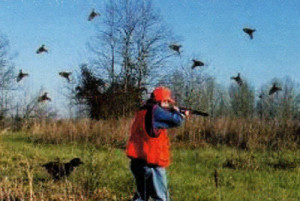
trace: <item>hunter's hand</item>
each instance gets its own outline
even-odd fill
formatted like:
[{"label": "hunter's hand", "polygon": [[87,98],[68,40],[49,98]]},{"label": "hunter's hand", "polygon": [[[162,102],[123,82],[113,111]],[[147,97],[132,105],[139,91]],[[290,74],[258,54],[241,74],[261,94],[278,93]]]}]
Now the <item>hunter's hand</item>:
[{"label": "hunter's hand", "polygon": [[172,109],[178,112],[184,117],[188,117],[190,115],[190,111],[188,110],[181,111],[179,107],[175,106],[174,105]]},{"label": "hunter's hand", "polygon": [[172,107],[174,108],[171,108],[178,112],[180,112],[180,111],[179,107],[175,106]]},{"label": "hunter's hand", "polygon": [[190,114],[190,111],[189,110],[185,110],[184,114],[187,118]]}]

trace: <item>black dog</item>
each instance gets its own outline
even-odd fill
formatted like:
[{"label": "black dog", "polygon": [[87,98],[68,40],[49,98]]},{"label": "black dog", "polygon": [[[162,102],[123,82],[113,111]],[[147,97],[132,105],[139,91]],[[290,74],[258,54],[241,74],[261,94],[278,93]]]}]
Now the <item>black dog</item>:
[{"label": "black dog", "polygon": [[69,163],[51,162],[47,163],[41,166],[44,167],[47,169],[48,173],[52,175],[53,179],[58,180],[62,178],[62,177],[66,177],[69,176],[74,169],[74,167],[76,167],[84,163],[79,159],[81,158],[73,158]]}]

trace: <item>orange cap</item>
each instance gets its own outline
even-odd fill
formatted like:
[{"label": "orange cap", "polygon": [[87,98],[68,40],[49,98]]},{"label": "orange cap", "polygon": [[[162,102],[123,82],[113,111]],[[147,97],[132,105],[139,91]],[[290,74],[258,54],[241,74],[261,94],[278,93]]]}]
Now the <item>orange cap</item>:
[{"label": "orange cap", "polygon": [[166,100],[172,103],[176,103],[175,102],[171,97],[171,90],[169,88],[161,86],[157,87],[156,87],[153,92],[154,100],[158,102],[161,102]]}]

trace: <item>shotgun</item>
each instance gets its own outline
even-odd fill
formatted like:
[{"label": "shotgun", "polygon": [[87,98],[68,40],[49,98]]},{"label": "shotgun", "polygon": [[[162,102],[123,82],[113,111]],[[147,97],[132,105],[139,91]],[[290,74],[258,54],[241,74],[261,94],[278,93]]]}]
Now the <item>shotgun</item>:
[{"label": "shotgun", "polygon": [[187,110],[191,112],[189,113],[196,115],[203,116],[207,117],[205,116],[209,116],[209,114],[205,112],[200,111],[187,108],[183,107],[179,107],[180,114],[181,113],[183,113],[184,114]]}]

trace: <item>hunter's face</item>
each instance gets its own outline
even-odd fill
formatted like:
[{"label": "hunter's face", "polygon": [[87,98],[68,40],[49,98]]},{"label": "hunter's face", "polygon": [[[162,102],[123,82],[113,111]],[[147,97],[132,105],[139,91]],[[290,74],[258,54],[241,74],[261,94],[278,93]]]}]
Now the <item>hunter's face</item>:
[{"label": "hunter's face", "polygon": [[166,101],[162,101],[160,105],[162,106],[160,107],[168,108],[169,106],[169,101],[165,100]]}]

